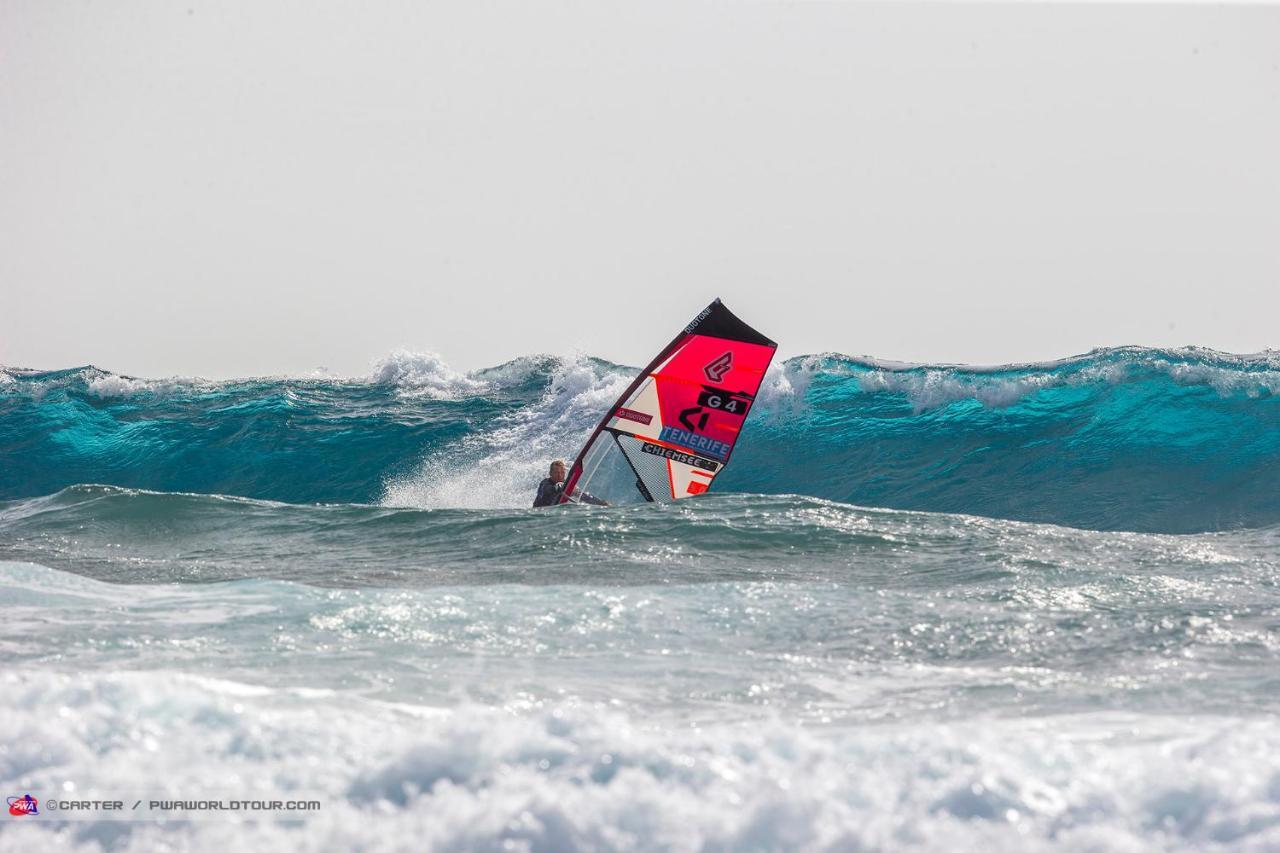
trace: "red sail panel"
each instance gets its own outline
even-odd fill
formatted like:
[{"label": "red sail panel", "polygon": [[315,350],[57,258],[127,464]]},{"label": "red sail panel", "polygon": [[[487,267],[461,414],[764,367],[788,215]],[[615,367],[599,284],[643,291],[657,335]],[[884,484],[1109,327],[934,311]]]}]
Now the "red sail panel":
[{"label": "red sail panel", "polygon": [[667,362],[654,372],[663,427],[658,434],[659,438],[711,458],[725,461],[733,449],[775,351],[775,347],[694,334],[688,337]]},{"label": "red sail panel", "polygon": [[637,499],[665,502],[703,493],[728,462],[777,345],[745,324],[716,299],[641,372],[605,415],[571,467],[562,500],[567,502]]}]

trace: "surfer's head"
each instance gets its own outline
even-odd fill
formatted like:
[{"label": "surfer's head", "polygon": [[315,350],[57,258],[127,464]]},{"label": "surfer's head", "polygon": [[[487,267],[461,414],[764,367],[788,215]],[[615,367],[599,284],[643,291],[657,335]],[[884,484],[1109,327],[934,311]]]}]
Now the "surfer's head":
[{"label": "surfer's head", "polygon": [[566,466],[564,461],[557,459],[551,463],[549,472],[551,480],[556,483],[563,482],[566,478]]}]

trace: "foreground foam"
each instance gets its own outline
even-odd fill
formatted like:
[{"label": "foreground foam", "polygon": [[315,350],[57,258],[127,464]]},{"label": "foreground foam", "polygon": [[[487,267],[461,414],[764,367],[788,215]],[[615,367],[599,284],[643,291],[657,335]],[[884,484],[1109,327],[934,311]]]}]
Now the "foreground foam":
[{"label": "foreground foam", "polygon": [[340,702],[300,698],[285,691],[233,690],[163,673],[72,677],[18,670],[0,677],[8,700],[0,715],[0,781],[7,789],[87,796],[125,789],[163,791],[179,798],[218,788],[246,796],[314,792],[324,800],[321,812],[300,823],[202,822],[180,825],[38,822],[5,829],[0,846],[6,849],[70,849],[97,844],[130,851],[177,845],[186,849],[314,849],[314,838],[342,848],[594,850],[803,849],[1140,849],[1221,845],[1260,850],[1280,842],[1280,739],[1270,720],[1107,715],[975,720],[961,724],[809,730],[778,720],[747,725],[684,726],[677,721],[634,716],[603,705],[534,701],[520,708],[459,707],[444,715],[410,713],[349,697]]}]

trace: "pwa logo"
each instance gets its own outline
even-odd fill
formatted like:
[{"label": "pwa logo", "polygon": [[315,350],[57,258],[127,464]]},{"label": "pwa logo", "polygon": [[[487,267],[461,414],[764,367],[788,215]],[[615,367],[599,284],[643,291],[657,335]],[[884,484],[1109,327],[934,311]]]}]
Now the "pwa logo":
[{"label": "pwa logo", "polygon": [[9,797],[7,800],[10,815],[17,816],[38,815],[38,801],[28,793],[20,797]]}]

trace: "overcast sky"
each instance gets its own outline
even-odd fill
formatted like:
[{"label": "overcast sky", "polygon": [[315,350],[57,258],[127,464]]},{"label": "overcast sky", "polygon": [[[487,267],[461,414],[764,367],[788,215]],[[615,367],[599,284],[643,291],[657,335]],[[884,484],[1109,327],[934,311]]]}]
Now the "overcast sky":
[{"label": "overcast sky", "polygon": [[492,365],[526,353],[579,351],[639,365],[715,296],[781,344],[784,355],[831,350],[903,360],[991,363],[1055,358],[1110,344],[1199,345],[1240,352],[1280,346],[1280,5],[1016,5],[797,3],[188,2],[0,0],[0,365],[54,368],[88,363],[130,374],[230,376],[330,370],[357,375],[396,347],[436,351],[460,369]]}]

